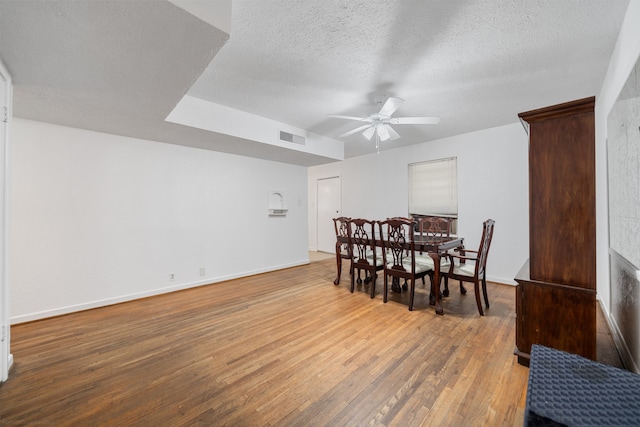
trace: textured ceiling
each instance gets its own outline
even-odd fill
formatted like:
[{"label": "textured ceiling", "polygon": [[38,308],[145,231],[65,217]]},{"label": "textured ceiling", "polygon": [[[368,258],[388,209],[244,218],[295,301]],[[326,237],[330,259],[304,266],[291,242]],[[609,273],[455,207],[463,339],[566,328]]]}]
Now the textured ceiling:
[{"label": "textured ceiling", "polygon": [[[599,92],[629,0],[365,0],[232,0],[231,35],[166,1],[24,1],[0,0],[0,54],[14,79],[14,112],[16,116],[124,135],[193,146],[306,165],[330,161],[300,152],[292,153],[265,144],[164,122],[166,116],[185,94],[337,139],[360,123],[328,118],[326,114],[367,115],[376,111],[373,95],[380,92],[407,100],[393,116],[441,116],[439,125],[395,125],[401,139],[381,145],[386,149],[516,122],[519,112],[594,95]],[[345,138],[345,157],[376,151],[373,144],[359,134]],[[190,1],[201,9],[211,3]]]},{"label": "textured ceiling", "polygon": [[[273,0],[269,1],[235,0],[233,6],[232,37],[189,92],[196,96],[333,137],[356,127],[360,123],[326,118],[326,114],[365,116],[377,110],[371,96],[380,91],[406,100],[395,116],[441,116],[440,125],[395,126],[402,139],[382,144],[388,147],[410,144],[516,122],[519,112],[598,94],[628,2],[611,0],[501,0],[445,1],[403,0],[363,1],[343,0],[303,1]],[[345,157],[374,151],[374,146],[359,133],[346,139]]]}]

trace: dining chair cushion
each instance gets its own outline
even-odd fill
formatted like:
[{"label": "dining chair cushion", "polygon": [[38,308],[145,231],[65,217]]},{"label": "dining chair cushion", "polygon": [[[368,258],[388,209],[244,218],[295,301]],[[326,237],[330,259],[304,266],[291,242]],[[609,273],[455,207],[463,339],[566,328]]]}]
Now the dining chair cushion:
[{"label": "dining chair cushion", "polygon": [[[416,264],[420,263],[426,265],[430,267],[430,269],[435,269],[434,261],[427,253],[420,255],[416,254]],[[444,272],[449,270],[450,266],[450,260],[445,256],[440,256],[440,271]]]},{"label": "dining chair cushion", "polygon": [[432,270],[436,267],[433,260],[430,256],[426,254],[420,255],[416,254],[416,266],[419,265],[426,267],[427,270]]},{"label": "dining chair cushion", "polygon": [[457,275],[467,276],[472,277],[474,277],[475,271],[475,264],[473,263],[467,263],[461,264],[455,263],[454,266],[453,273]]},{"label": "dining chair cushion", "polygon": [[[376,265],[383,265],[384,263],[383,256],[381,253],[377,253],[376,256]],[[367,253],[367,260],[371,263],[373,263],[373,254],[369,253],[368,255]]]},{"label": "dining chair cushion", "polygon": [[[416,261],[415,268],[415,273],[417,274],[425,272],[433,269],[433,266],[430,267],[426,264],[421,264],[417,262]],[[403,262],[403,267],[407,272],[411,272],[412,265],[410,260],[405,261],[407,262]],[[394,265],[393,263],[387,263],[387,267],[388,269],[392,269]]]}]

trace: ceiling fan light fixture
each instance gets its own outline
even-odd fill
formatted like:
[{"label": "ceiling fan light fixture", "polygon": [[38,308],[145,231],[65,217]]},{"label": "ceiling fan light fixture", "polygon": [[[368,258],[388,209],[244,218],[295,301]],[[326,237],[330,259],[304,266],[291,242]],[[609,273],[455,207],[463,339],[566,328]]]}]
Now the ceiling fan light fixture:
[{"label": "ceiling fan light fixture", "polygon": [[380,124],[376,126],[377,133],[381,141],[385,141],[389,139],[390,138],[390,134],[386,124]]},{"label": "ceiling fan light fixture", "polygon": [[373,135],[376,130],[376,127],[374,126],[369,126],[363,133],[363,137],[364,135],[367,140],[371,140],[371,139]]}]

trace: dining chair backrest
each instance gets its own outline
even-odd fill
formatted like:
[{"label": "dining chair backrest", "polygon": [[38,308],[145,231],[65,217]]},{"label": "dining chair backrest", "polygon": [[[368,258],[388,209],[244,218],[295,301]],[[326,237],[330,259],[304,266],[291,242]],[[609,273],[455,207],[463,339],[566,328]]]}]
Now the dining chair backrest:
[{"label": "dining chair backrest", "polygon": [[[410,273],[415,270],[415,254],[414,231],[416,222],[407,218],[395,217],[379,222],[379,233],[382,238],[384,249],[385,263],[389,269],[400,271],[406,271]],[[406,269],[411,264],[411,270]]]},{"label": "dining chair backrest", "polygon": [[371,265],[376,265],[376,222],[365,219],[352,219],[347,222],[350,249],[352,254],[354,264]]},{"label": "dining chair backrest", "polygon": [[352,265],[353,271],[351,279],[351,292],[354,292],[356,280],[355,279],[355,273],[356,269],[358,274],[357,283],[361,285],[362,281],[360,275],[363,269],[365,272],[364,284],[370,284],[370,294],[373,299],[375,295],[376,271],[383,269],[383,261],[380,250],[377,247],[376,234],[377,222],[360,218],[347,221],[349,238],[349,245],[352,256]]},{"label": "dining chair backrest", "polygon": [[[342,260],[345,259],[350,260],[352,256],[350,246],[348,243],[348,221],[351,219],[347,217],[338,217],[333,219],[336,238],[335,250],[337,270],[337,276],[333,283],[337,286],[340,282],[342,269]],[[350,274],[352,271],[352,266],[350,266]]]},{"label": "dining chair backrest", "polygon": [[476,263],[476,276],[479,277],[484,275],[486,267],[489,249],[491,244],[495,222],[494,220],[488,218],[483,224],[483,231],[478,252],[478,260]]},{"label": "dining chair backrest", "polygon": [[387,220],[392,219],[398,219],[412,221],[415,219],[412,217],[405,217],[397,216],[395,217],[391,217],[387,218]]},{"label": "dining chair backrest", "polygon": [[425,236],[436,239],[439,238],[444,239],[450,237],[451,229],[451,218],[437,217],[422,217],[418,220],[419,232],[422,236]]},{"label": "dining chair backrest", "polygon": [[348,221],[351,219],[347,217],[338,217],[333,219],[336,238],[336,253],[338,253],[346,256],[348,255],[350,259],[350,254],[348,242],[349,233],[348,230]]}]

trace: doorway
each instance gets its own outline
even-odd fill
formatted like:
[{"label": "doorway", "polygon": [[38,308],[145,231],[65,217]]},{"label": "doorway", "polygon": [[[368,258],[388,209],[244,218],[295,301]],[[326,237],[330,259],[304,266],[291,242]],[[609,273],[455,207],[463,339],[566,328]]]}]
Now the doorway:
[{"label": "doorway", "polygon": [[317,180],[317,250],[323,252],[334,253],[336,240],[333,218],[341,216],[341,184],[340,177],[332,177]]}]

